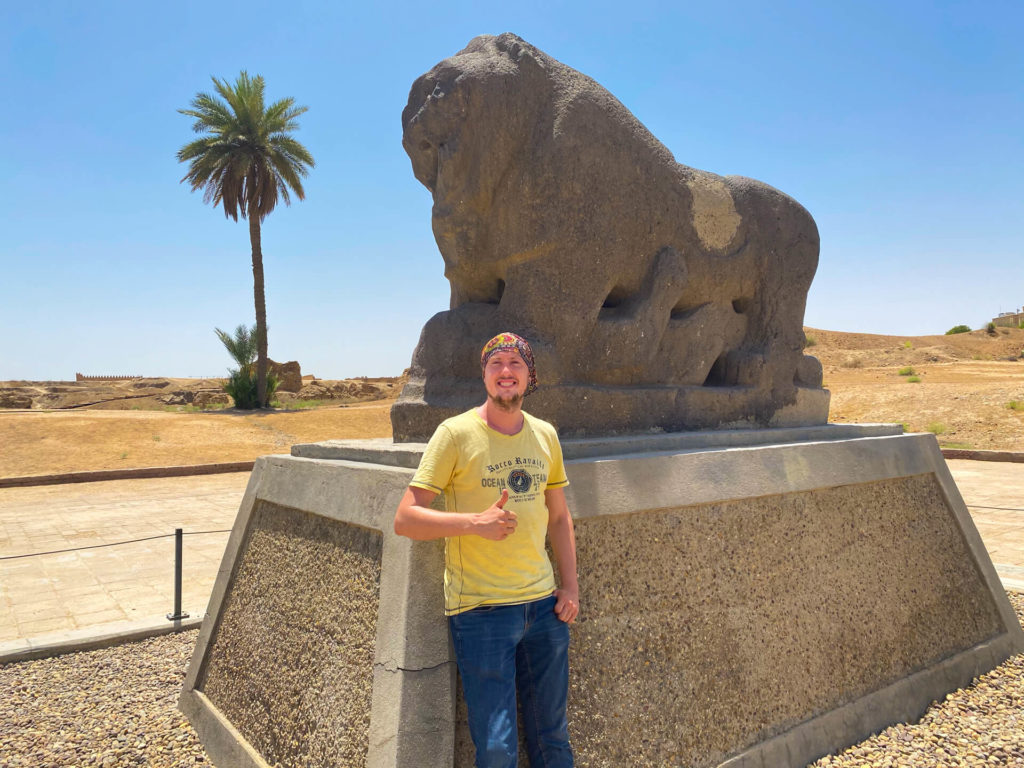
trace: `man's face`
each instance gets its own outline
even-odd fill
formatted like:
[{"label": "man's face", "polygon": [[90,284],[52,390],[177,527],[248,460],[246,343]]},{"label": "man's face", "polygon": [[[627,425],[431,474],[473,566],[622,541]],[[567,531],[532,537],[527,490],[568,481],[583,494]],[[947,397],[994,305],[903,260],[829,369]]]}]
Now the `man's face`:
[{"label": "man's face", "polygon": [[483,381],[490,401],[504,410],[511,410],[521,402],[528,386],[529,380],[528,366],[518,351],[510,350],[499,350],[488,359],[483,369]]}]

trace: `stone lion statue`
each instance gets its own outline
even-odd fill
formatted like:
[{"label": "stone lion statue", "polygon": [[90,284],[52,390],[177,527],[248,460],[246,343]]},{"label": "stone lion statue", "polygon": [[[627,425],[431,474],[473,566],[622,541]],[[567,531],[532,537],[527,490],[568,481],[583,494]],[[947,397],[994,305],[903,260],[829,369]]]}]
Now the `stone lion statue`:
[{"label": "stone lion statue", "polygon": [[478,354],[481,343],[503,329],[528,337],[535,351],[541,387],[524,406],[571,436],[748,425],[825,423],[829,396],[821,387],[821,366],[803,353],[804,302],[817,265],[819,242],[815,222],[803,207],[776,189],[745,177],[723,177],[682,165],[626,108],[599,84],[511,34],[478,37],[415,81],[402,116],[404,145],[416,178],[433,193],[432,226],[451,286],[450,309],[429,319],[414,353],[409,382],[391,413],[396,441],[425,440],[439,421],[482,400]]}]

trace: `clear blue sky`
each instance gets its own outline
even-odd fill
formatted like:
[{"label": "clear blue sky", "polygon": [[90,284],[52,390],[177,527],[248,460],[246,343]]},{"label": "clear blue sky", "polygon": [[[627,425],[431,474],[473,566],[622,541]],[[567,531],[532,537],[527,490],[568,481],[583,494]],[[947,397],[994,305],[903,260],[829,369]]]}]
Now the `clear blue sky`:
[{"label": "clear blue sky", "polygon": [[192,137],[189,119],[176,113],[215,76],[233,79],[242,68],[266,77],[268,99],[290,96],[309,108],[298,135],[317,159],[302,202],[278,209],[266,221],[263,238],[272,358],[301,361],[304,372],[326,377],[397,374],[407,365],[425,319],[448,306],[448,288],[430,227],[430,195],[414,178],[401,145],[400,117],[412,80],[479,34],[511,31],[608,87],[685,164],[710,171],[756,177],[792,195],[816,217],[822,241],[819,269],[808,300],[806,324],[836,330],[902,334],[940,333],[961,322],[978,328],[994,314],[1024,305],[1024,5],[1018,0],[983,2],[590,2],[444,3],[83,2],[4,3],[0,15],[0,80],[5,107],[0,140],[0,379],[69,379],[75,374],[223,375],[229,361],[212,331],[253,320],[247,225],[232,222],[178,182],[185,172],[174,153]]}]

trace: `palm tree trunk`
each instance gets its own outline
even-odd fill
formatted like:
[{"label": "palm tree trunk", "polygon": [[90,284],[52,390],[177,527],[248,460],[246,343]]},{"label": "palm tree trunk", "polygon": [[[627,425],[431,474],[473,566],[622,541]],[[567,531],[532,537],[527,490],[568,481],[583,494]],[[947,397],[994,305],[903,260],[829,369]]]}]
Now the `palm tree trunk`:
[{"label": "palm tree trunk", "polygon": [[267,408],[267,381],[268,355],[266,309],[263,266],[262,259],[260,216],[251,206],[248,214],[252,256],[252,267],[254,282],[254,293],[257,337],[258,346],[257,355],[257,399],[259,408]]}]

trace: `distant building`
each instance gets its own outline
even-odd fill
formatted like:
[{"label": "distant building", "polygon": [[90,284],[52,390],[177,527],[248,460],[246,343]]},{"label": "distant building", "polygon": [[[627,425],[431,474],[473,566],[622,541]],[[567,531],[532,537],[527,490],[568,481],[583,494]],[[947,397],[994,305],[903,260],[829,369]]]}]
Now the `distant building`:
[{"label": "distant building", "polygon": [[1008,327],[1019,327],[1024,321],[1024,310],[1018,309],[1013,312],[1002,312],[992,320],[993,324],[997,326]]}]

